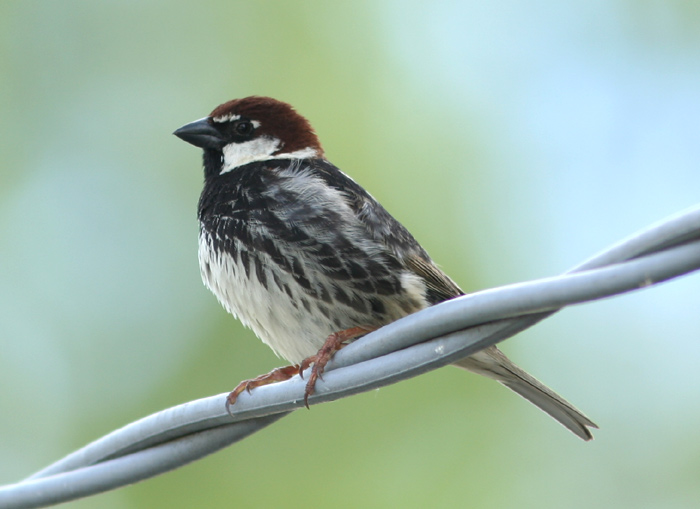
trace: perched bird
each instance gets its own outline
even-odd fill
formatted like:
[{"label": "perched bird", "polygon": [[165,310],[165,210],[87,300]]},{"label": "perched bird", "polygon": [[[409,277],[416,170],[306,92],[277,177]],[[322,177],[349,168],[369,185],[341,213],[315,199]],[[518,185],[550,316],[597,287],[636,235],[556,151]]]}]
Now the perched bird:
[{"label": "perched bird", "polygon": [[[271,98],[254,96],[222,103],[206,117],[178,128],[173,134],[204,151],[204,187],[199,202],[199,262],[203,281],[228,311],[253,330],[258,337],[292,365],[240,383],[228,398],[231,406],[241,392],[274,381],[287,379],[313,365],[306,389],[307,401],[327,361],[342,344],[409,314],[464,294],[454,281],[441,271],[411,234],[364,189],[326,159],[320,143],[309,122],[286,103]],[[492,378],[529,400],[584,440],[592,439],[589,427],[598,427],[568,402],[511,362],[500,350],[492,346],[454,364],[462,368]]]}]

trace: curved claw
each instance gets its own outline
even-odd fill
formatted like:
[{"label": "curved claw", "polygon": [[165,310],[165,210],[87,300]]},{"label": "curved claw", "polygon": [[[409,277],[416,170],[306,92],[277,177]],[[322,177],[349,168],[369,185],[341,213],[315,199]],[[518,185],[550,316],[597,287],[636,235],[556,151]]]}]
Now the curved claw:
[{"label": "curved claw", "polygon": [[308,399],[315,391],[315,384],[318,378],[322,379],[321,374],[323,367],[318,364],[315,364],[305,388],[304,398],[304,402],[307,409],[310,409]]},{"label": "curved claw", "polygon": [[254,388],[279,381],[284,381],[289,379],[299,373],[299,366],[295,365],[288,366],[277,368],[266,374],[261,375],[253,379],[241,381],[236,387],[227,397],[226,406],[227,413],[232,414],[231,408],[235,403],[238,397],[244,390],[250,394]]}]

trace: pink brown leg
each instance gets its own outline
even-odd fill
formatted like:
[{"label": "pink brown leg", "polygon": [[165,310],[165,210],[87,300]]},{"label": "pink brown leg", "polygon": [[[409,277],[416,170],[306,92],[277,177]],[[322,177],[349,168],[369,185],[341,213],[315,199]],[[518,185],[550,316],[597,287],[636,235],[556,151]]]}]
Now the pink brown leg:
[{"label": "pink brown leg", "polygon": [[266,374],[261,375],[253,379],[241,381],[236,387],[228,396],[226,406],[228,412],[231,413],[230,409],[235,403],[238,396],[245,390],[248,392],[257,387],[280,381],[288,380],[299,373],[300,366],[295,365],[288,366],[277,368]]},{"label": "pink brown leg", "polygon": [[362,326],[359,326],[336,332],[328,336],[320,350],[314,355],[303,360],[298,369],[298,373],[303,377],[303,372],[312,364],[314,365],[306,385],[304,398],[305,406],[309,409],[308,398],[315,392],[315,384],[317,380],[322,374],[328,362],[337,351],[343,347],[345,342],[363,335],[376,329]]}]

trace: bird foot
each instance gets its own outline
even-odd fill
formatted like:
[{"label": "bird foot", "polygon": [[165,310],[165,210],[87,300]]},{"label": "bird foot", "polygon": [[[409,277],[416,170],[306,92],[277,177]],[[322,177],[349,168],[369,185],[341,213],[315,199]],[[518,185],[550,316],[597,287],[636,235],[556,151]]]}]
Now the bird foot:
[{"label": "bird foot", "polygon": [[227,399],[226,406],[227,412],[231,415],[231,408],[235,403],[238,397],[244,390],[250,393],[252,389],[275,382],[287,380],[300,373],[300,365],[290,365],[284,367],[276,368],[270,372],[249,380],[245,380],[239,383],[233,391],[229,395]]},{"label": "bird foot", "polygon": [[299,366],[298,373],[303,379],[303,372],[313,364],[313,367],[305,388],[304,401],[306,407],[309,408],[308,398],[315,392],[315,384],[319,377],[322,379],[322,374],[327,364],[334,354],[344,346],[347,341],[357,338],[376,329],[362,326],[358,326],[345,330],[335,332],[328,336],[320,350],[314,355],[303,360]]}]

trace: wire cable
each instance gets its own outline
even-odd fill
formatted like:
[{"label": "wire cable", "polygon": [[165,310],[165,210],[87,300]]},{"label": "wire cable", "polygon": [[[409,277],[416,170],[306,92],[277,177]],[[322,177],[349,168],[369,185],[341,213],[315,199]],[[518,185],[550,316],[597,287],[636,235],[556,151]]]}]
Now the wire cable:
[{"label": "wire cable", "polygon": [[[385,386],[449,364],[514,335],[547,317],[563,307],[599,299],[648,287],[700,269],[700,210],[698,206],[657,223],[601,252],[563,275],[481,291],[436,305],[401,319],[365,336],[338,352],[330,362],[308,403],[317,404]],[[290,380],[257,388],[253,392],[240,394],[231,416],[225,410],[226,393],[175,406],[129,424],[87,445],[19,483],[0,487],[0,507],[21,509],[51,505],[102,492],[142,480],[179,467],[241,440],[303,406],[305,381],[297,376]]]}]

